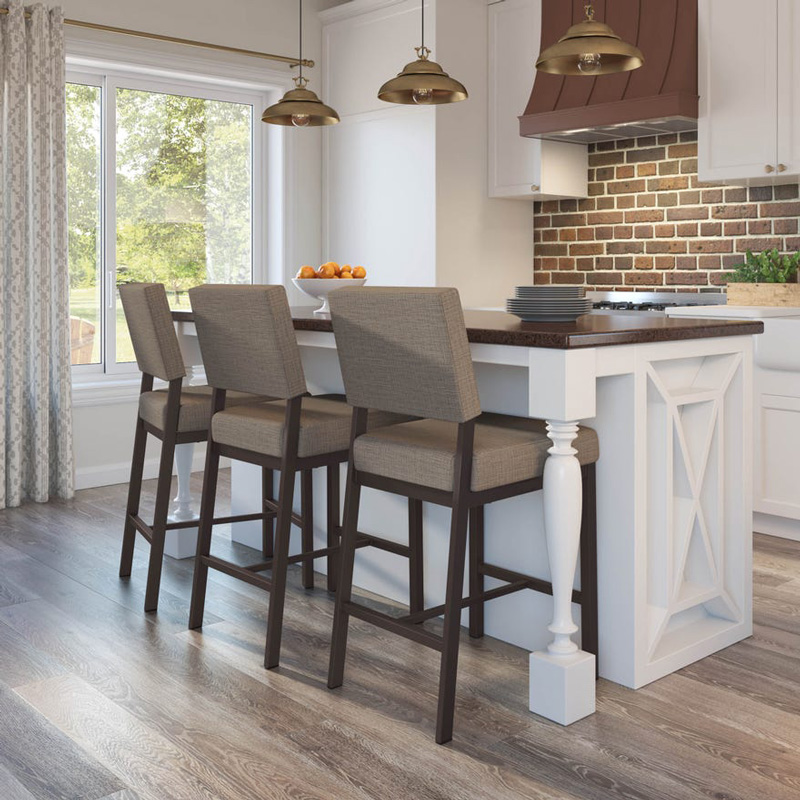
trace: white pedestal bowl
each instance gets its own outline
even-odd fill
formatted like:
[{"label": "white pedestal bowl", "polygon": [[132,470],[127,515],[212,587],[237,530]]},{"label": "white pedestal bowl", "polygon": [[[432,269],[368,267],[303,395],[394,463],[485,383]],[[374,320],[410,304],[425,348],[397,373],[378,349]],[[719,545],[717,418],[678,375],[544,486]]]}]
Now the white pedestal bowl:
[{"label": "white pedestal bowl", "polygon": [[323,305],[314,311],[315,314],[330,314],[330,309],[328,299],[329,293],[334,290],[348,287],[363,286],[366,282],[367,278],[355,279],[301,279],[293,278],[292,281],[297,288],[309,296],[319,300],[323,300]]}]

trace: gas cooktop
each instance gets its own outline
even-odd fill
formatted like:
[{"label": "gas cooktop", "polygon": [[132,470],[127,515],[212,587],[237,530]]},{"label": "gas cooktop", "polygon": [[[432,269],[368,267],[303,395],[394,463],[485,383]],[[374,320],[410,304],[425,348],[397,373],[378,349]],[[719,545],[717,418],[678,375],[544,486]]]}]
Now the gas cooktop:
[{"label": "gas cooktop", "polygon": [[722,293],[704,293],[634,292],[615,292],[587,292],[586,297],[592,300],[594,310],[612,312],[663,312],[669,307],[688,306],[719,305],[726,303],[726,295]]}]

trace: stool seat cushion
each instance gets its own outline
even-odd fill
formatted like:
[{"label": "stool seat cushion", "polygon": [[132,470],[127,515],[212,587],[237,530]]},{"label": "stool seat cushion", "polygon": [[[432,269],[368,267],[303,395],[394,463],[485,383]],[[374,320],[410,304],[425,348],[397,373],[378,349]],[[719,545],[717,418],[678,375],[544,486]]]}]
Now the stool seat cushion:
[{"label": "stool seat cushion", "polygon": [[[182,386],[178,428],[179,433],[199,432],[208,430],[211,417],[212,386]],[[166,427],[168,390],[157,390],[140,394],[139,414],[144,421],[163,431]],[[226,397],[226,406],[262,402],[272,399],[265,397],[241,392],[229,391]]]},{"label": "stool seat cushion", "polygon": [[[215,414],[212,422],[212,439],[219,443],[256,453],[278,457],[283,455],[283,448],[286,406],[284,400],[231,408]],[[298,457],[302,458],[349,450],[353,409],[342,399],[333,399],[329,397],[303,397],[301,407]],[[370,429],[414,419],[407,415],[376,411],[369,414]]]},{"label": "stool seat cushion", "polygon": [[[395,425],[366,433],[354,442],[354,462],[356,469],[384,477],[446,491],[453,491],[458,424],[428,418]],[[546,433],[546,423],[542,420],[485,413],[476,420],[471,487],[472,491],[482,491],[542,476],[551,442]],[[573,444],[581,465],[593,464],[599,457],[598,435],[591,428],[581,427]]]}]

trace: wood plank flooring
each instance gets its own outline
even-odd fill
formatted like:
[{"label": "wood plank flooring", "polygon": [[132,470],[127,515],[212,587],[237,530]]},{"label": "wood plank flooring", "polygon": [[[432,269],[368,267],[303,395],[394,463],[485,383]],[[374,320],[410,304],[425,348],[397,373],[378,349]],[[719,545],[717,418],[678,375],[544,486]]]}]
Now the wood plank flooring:
[{"label": "wood plank flooring", "polygon": [[[74,501],[0,511],[0,800],[254,800],[287,798],[309,800],[578,800],[797,800],[800,796],[800,544],[757,535],[755,557],[755,636],[636,692],[600,680],[597,714],[566,729],[527,713],[527,653],[489,638],[476,643],[464,636],[454,742],[442,748],[433,744],[437,667],[435,653],[356,621],[352,625],[345,687],[329,692],[325,685],[333,601],[322,588],[310,593],[301,589],[299,568],[291,573],[281,668],[266,673],[262,664],[268,596],[225,575],[212,574],[203,630],[186,630],[192,562],[166,560],[159,613],[142,613],[147,548],[139,538],[132,579],[116,578],[126,487],[82,490]],[[214,547],[221,555],[246,561],[250,553],[217,534]]]}]

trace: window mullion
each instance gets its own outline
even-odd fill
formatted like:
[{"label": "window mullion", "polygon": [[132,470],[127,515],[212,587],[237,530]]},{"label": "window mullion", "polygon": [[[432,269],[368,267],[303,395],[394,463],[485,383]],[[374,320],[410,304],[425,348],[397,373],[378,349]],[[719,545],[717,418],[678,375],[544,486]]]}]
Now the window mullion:
[{"label": "window mullion", "polygon": [[103,303],[105,358],[105,372],[120,372],[116,360],[116,228],[116,83],[113,78],[106,77],[104,95],[104,207],[103,230],[104,234]]}]

